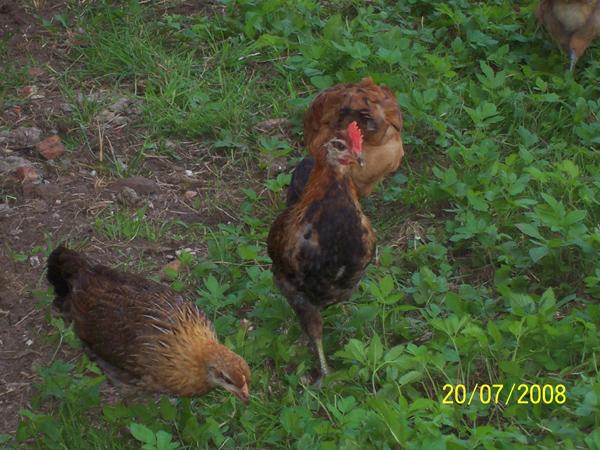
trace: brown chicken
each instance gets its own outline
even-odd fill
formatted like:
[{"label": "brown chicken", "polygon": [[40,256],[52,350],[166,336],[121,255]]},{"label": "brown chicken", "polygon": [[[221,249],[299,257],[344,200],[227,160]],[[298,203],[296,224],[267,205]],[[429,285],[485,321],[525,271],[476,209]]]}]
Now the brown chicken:
[{"label": "brown chicken", "polygon": [[351,174],[352,167],[362,162],[362,137],[356,122],[351,122],[346,129],[338,131],[323,144],[324,150],[317,153],[314,167],[298,201],[282,212],[272,225],[268,237],[268,253],[273,262],[272,268],[275,282],[299,317],[302,326],[315,345],[321,369],[320,381],[329,371],[322,343],[323,321],[320,313],[321,309],[349,298],[373,256],[375,247],[375,236],[368,219],[363,213],[359,201],[358,192]]},{"label": "brown chicken", "polygon": [[320,93],[311,104],[304,117],[304,134],[305,144],[312,157],[305,158],[294,171],[292,183],[288,191],[288,205],[293,204],[300,196],[317,155],[324,151],[324,144],[332,138],[338,131],[346,129],[350,122],[356,121],[364,137],[363,150],[365,165],[355,165],[350,169],[354,183],[360,196],[369,196],[378,181],[386,175],[398,169],[404,154],[401,132],[403,123],[401,114],[394,94],[388,87],[375,85],[369,77],[358,83],[338,84]]},{"label": "brown chicken", "polygon": [[552,37],[570,57],[570,70],[573,71],[577,62],[591,43],[600,33],[600,0],[541,0],[537,10],[537,17]]},{"label": "brown chicken", "polygon": [[74,330],[92,356],[111,378],[152,391],[180,396],[193,396],[206,394],[214,388],[222,387],[247,403],[249,394],[250,370],[244,359],[219,343],[210,322],[194,303],[187,301],[168,288],[139,276],[116,271],[101,265],[94,265],[81,254],[60,246],[49,255],[47,277],[55,291],[54,305],[74,322]]}]

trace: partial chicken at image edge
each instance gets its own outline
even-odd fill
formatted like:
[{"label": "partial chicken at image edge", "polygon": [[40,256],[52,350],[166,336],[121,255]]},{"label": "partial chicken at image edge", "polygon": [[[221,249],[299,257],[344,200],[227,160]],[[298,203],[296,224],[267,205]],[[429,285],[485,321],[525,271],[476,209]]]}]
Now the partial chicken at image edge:
[{"label": "partial chicken at image edge", "polygon": [[348,299],[358,284],[375,251],[375,236],[369,220],[362,211],[359,200],[359,195],[351,174],[351,168],[362,163],[362,134],[357,124],[354,120],[343,130],[337,131],[333,137],[323,144],[324,148],[315,156],[315,164],[299,199],[278,216],[271,227],[268,237],[268,253],[273,262],[272,267],[274,281],[298,316],[303,329],[314,344],[319,361],[321,374],[317,381],[318,386],[330,371],[323,347],[323,321],[320,310],[331,305]]},{"label": "partial chicken at image edge", "polygon": [[91,359],[96,361],[110,379],[154,392],[186,397],[203,395],[215,388],[223,388],[247,403],[249,398],[250,370],[245,360],[219,342],[211,323],[195,304],[184,299],[169,288],[137,275],[117,271],[101,265],[95,265],[82,254],[60,246],[49,255],[47,278],[54,288],[55,294],[54,306],[69,320],[73,321],[75,332],[84,344]]},{"label": "partial chicken at image edge", "polygon": [[569,56],[569,69],[573,71],[577,62],[594,40],[600,33],[600,0],[542,0],[539,4],[537,10],[537,18],[551,36]]}]

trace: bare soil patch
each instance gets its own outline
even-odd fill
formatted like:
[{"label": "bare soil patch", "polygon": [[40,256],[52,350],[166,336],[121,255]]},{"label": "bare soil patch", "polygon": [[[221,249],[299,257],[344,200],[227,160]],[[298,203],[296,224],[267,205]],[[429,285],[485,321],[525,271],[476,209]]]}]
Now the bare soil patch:
[{"label": "bare soil patch", "polygon": [[[40,22],[41,18],[50,19],[64,7],[64,2],[44,1],[20,6],[11,1],[0,1],[0,31],[7,37],[9,58],[23,65],[28,77],[11,94],[20,100],[0,106],[0,265],[0,411],[0,433],[15,433],[19,418],[18,411],[28,406],[37,381],[36,368],[58,358],[69,361],[77,357],[80,352],[56,345],[48,338],[53,332],[45,317],[51,309],[36,307],[35,290],[48,288],[45,279],[46,253],[60,242],[69,242],[103,264],[125,268],[147,258],[152,261],[153,267],[144,266],[148,274],[154,274],[173,257],[178,249],[192,247],[199,252],[206,251],[204,242],[186,242],[168,237],[156,240],[111,240],[94,226],[96,219],[123,210],[133,213],[143,206],[149,221],[178,220],[185,224],[203,223],[208,225],[235,220],[241,197],[236,185],[242,182],[237,170],[226,158],[208,154],[200,142],[169,142],[178,160],[147,151],[133,173],[119,177],[106,168],[109,162],[125,166],[135,159],[144,143],[135,125],[139,122],[139,109],[136,101],[109,91],[79,92],[78,99],[97,101],[103,105],[96,117],[96,129],[83,132],[73,119],[73,99],[67,99],[61,91],[59,81],[61,71],[66,65],[66,41],[49,35]],[[66,151],[44,156],[39,142],[50,137],[53,144],[64,145]],[[173,12],[188,13],[185,7],[174,7]],[[230,180],[225,190],[224,179]]]}]

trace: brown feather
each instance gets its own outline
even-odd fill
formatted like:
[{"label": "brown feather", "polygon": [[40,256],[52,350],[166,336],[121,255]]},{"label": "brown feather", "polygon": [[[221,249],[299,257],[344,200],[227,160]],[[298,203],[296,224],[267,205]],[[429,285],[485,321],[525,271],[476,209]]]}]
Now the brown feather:
[{"label": "brown feather", "polygon": [[167,287],[133,274],[119,272],[100,265],[94,265],[80,254],[60,246],[50,256],[48,262],[48,279],[54,285],[57,296],[55,303],[64,311],[68,311],[77,335],[104,366],[114,368],[125,382],[137,384],[149,390],[184,396],[202,395],[217,387],[208,380],[207,367],[214,365],[227,367],[230,377],[241,384],[250,380],[250,372],[245,360],[219,343],[211,323],[195,304],[187,301]]},{"label": "brown feather", "polygon": [[404,155],[401,133],[403,124],[402,115],[399,109],[395,95],[388,87],[376,85],[369,77],[358,83],[338,84],[320,93],[311,104],[304,117],[304,128],[305,144],[313,156],[321,152],[324,144],[337,132],[344,129],[352,121],[356,120],[364,136],[363,151],[365,162],[363,167],[356,166],[351,169],[352,177],[360,195],[365,196],[369,195],[376,184],[386,175],[397,170]]},{"label": "brown feather", "polygon": [[542,0],[539,4],[536,14],[539,21],[563,50],[572,54],[572,67],[593,41],[600,33],[600,0]]}]

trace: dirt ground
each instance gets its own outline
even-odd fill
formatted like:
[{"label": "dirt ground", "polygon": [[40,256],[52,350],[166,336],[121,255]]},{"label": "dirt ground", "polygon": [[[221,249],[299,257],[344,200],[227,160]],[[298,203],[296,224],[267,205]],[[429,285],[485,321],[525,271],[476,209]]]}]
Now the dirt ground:
[{"label": "dirt ground", "polygon": [[[18,6],[22,2],[0,1],[0,36],[9,36],[9,58],[27,68],[27,82],[17,91],[23,102],[0,111],[0,412],[0,433],[14,433],[18,424],[20,409],[27,407],[35,389],[36,368],[58,358],[68,361],[78,358],[78,352],[52,342],[48,337],[53,332],[45,316],[51,312],[49,307],[38,307],[34,291],[47,289],[45,278],[45,259],[48,250],[65,241],[82,249],[93,258],[109,265],[150,258],[157,266],[149,270],[155,273],[173,257],[178,249],[192,247],[200,253],[205,248],[202,242],[187,243],[171,239],[135,242],[111,241],[95,231],[94,218],[119,208],[127,208],[133,212],[141,205],[147,206],[147,216],[152,219],[178,219],[185,223],[212,223],[227,222],[235,215],[236,195],[219,190],[216,183],[227,171],[232,180],[236,178],[235,169],[226,160],[217,161],[214,156],[200,157],[201,143],[193,142],[170,143],[181,158],[176,161],[164,156],[146,156],[137,172],[144,175],[116,180],[108,171],[96,171],[104,158],[128,161],[139,151],[143,143],[135,131],[139,110],[135,102],[108,92],[80,92],[79,95],[100,97],[106,108],[98,114],[95,133],[88,132],[88,144],[77,149],[70,148],[56,158],[47,160],[41,153],[47,138],[53,136],[59,147],[78,127],[71,117],[72,107],[62,94],[58,82],[62,69],[70,63],[67,55],[69,40],[77,36],[52,36],[41,25],[41,18],[51,18],[65,6],[61,1],[42,1],[36,6]],[[192,206],[192,196],[199,199],[233,195],[220,204],[231,204],[230,210],[216,207],[214,201]]]}]

